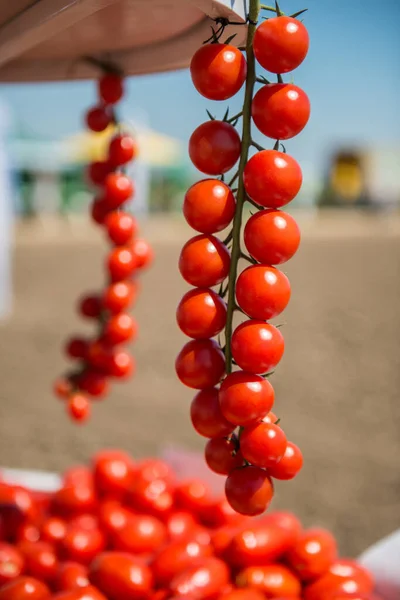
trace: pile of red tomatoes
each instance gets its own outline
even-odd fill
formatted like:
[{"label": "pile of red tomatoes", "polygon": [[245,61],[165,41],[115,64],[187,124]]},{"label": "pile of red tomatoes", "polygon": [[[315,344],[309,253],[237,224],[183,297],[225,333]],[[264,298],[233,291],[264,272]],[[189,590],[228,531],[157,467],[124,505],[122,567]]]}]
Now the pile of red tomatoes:
[{"label": "pile of red tomatoes", "polygon": [[224,498],[214,497],[202,480],[178,481],[170,467],[161,460],[149,459],[136,462],[124,451],[106,450],[95,455],[89,467],[79,466],[65,471],[60,489],[54,493],[39,493],[0,481],[0,600],[269,600],[379,600],[373,593],[373,581],[368,571],[353,560],[339,558],[335,538],[325,529],[305,529],[294,515],[284,512],[274,512],[255,520],[235,513]]}]

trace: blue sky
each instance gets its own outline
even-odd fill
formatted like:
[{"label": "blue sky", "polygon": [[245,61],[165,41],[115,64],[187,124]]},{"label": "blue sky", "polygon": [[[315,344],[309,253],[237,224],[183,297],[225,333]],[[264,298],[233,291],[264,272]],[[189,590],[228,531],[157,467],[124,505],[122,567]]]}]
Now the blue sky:
[{"label": "blue sky", "polygon": [[[331,147],[341,144],[366,144],[378,147],[398,145],[400,141],[399,101],[400,93],[400,37],[399,32],[400,0],[341,0],[303,0],[281,0],[282,11],[289,12],[309,6],[304,21],[310,32],[311,48],[305,63],[295,72],[295,82],[308,93],[312,104],[312,117],[305,131],[287,144],[287,149],[310,168],[319,166]],[[193,88],[187,71],[139,77],[129,79],[127,97],[122,106],[122,114],[128,117],[146,114],[150,126],[159,131],[176,137],[186,142],[194,128],[206,118],[205,107],[222,117],[226,105],[207,101],[199,96]],[[54,84],[0,85],[0,98],[10,109],[14,118],[26,131],[47,137],[58,137],[75,132],[81,128],[82,112],[95,101],[94,82],[68,82]],[[240,94],[230,102],[233,111],[239,107],[241,99]]]}]

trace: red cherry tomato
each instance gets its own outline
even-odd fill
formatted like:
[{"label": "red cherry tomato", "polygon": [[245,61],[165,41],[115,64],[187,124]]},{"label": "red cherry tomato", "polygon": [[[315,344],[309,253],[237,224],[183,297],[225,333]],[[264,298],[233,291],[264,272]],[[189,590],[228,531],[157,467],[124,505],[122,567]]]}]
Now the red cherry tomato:
[{"label": "red cherry tomato", "polygon": [[196,183],[190,187],[185,196],[183,207],[183,213],[189,225],[194,229],[202,233],[210,234],[221,231],[227,227],[234,217],[236,204],[235,198],[230,188],[222,182],[214,179],[205,179]]},{"label": "red cherry tomato", "polygon": [[9,544],[0,542],[0,588],[4,585],[20,576],[23,572],[25,562],[24,557],[18,549]]},{"label": "red cherry tomato", "polygon": [[129,243],[137,233],[138,227],[136,219],[128,213],[120,211],[114,211],[109,213],[105,220],[105,225],[107,230],[107,234],[111,242],[119,246],[123,246]]},{"label": "red cherry tomato", "polygon": [[339,596],[343,595],[349,597],[366,594],[367,595],[372,594],[374,583],[372,576],[365,568],[358,564],[354,560],[344,559],[336,559],[333,552],[329,555],[327,546],[325,549],[325,567],[330,557],[331,561],[330,564],[323,575],[308,585],[305,589],[305,600],[332,600]]},{"label": "red cherry tomato", "polygon": [[191,290],[184,295],[177,309],[177,321],[180,328],[187,336],[197,339],[201,339],[213,337],[219,333],[225,327],[227,310],[225,302],[211,289],[203,288]]},{"label": "red cherry tomato", "polygon": [[257,590],[253,590],[249,588],[244,589],[231,591],[221,597],[224,600],[265,600],[265,595]]},{"label": "red cherry tomato", "polygon": [[138,558],[126,553],[116,552],[104,552],[96,557],[92,563],[90,569],[90,579],[109,600],[148,600],[151,591],[153,586],[153,577],[149,568]]},{"label": "red cherry tomato", "polygon": [[219,393],[219,400],[221,411],[227,420],[237,425],[246,425],[259,420],[266,416],[273,406],[274,400],[274,389],[268,380],[258,375],[241,371],[237,371],[228,375],[224,380],[221,385]]},{"label": "red cherry tomato", "polygon": [[17,531],[15,538],[16,542],[22,542],[26,541],[31,542],[38,542],[41,536],[38,526],[32,523],[27,522],[20,525]]},{"label": "red cherry tomato", "polygon": [[169,515],[166,521],[166,525],[168,533],[170,539],[174,541],[179,540],[186,538],[191,531],[197,527],[198,523],[190,512],[181,510],[182,511],[176,510]]},{"label": "red cherry tomato", "polygon": [[142,239],[136,239],[131,243],[131,248],[133,252],[135,257],[136,263],[138,269],[143,269],[148,268],[153,261],[154,255],[151,247],[147,241]]},{"label": "red cherry tomato", "polygon": [[37,541],[39,542],[22,542],[19,544],[19,548],[25,559],[25,570],[27,574],[47,583],[51,583],[54,579],[57,573],[58,567],[58,560],[53,545],[47,542]]},{"label": "red cherry tomato", "polygon": [[60,563],[54,583],[54,585],[57,591],[64,591],[78,589],[87,587],[89,585],[88,572],[87,567],[79,563],[71,561]]},{"label": "red cherry tomato", "polygon": [[67,524],[65,520],[56,516],[52,517],[48,517],[43,523],[41,527],[41,539],[52,544],[57,545],[62,541],[65,536],[67,529]]},{"label": "red cherry tomato", "polygon": [[101,373],[91,368],[87,369],[79,376],[77,381],[80,389],[88,394],[93,397],[100,398],[104,396],[108,393],[109,389],[109,383],[106,377]]},{"label": "red cherry tomato", "polygon": [[302,89],[292,84],[280,83],[264,85],[256,94],[253,99],[252,108],[252,116],[255,124],[260,131],[265,135],[273,139],[284,140],[289,139],[299,134],[304,128],[309,120],[310,112],[310,103],[308,97]]},{"label": "red cherry tomato", "polygon": [[117,530],[125,526],[132,513],[118,501],[110,499],[103,501],[100,505],[98,514],[100,526],[103,532],[104,532],[108,535],[112,535]]},{"label": "red cherry tomato", "polygon": [[204,389],[212,387],[218,383],[222,378],[225,370],[225,358],[219,345],[214,340],[204,339],[202,340],[192,340],[186,344],[178,355],[176,361],[176,371],[181,382],[189,387],[196,389]]},{"label": "red cherry tomato", "polygon": [[86,422],[90,415],[90,405],[88,397],[86,395],[79,393],[75,393],[69,397],[67,408],[69,414],[72,419],[77,422],[80,423]]},{"label": "red cherry tomato", "polygon": [[213,600],[217,598],[222,587],[229,583],[229,570],[226,564],[220,558],[202,558],[195,564],[189,567],[175,577],[170,584],[170,588],[172,592],[186,597],[191,594],[195,597],[207,600]]},{"label": "red cherry tomato", "polygon": [[301,187],[302,181],[302,171],[297,161],[285,153],[274,150],[264,150],[252,156],[245,166],[243,178],[246,191],[250,198],[260,205],[269,208],[278,208],[288,203],[295,198]]},{"label": "red cherry tomato", "polygon": [[216,285],[224,280],[228,275],[230,263],[230,255],[225,245],[216,237],[209,235],[200,235],[192,238],[185,244],[181,252],[179,260],[179,269],[183,278],[190,284],[197,287],[207,288]]},{"label": "red cherry tomato", "polygon": [[259,566],[247,567],[239,573],[236,579],[236,583],[242,587],[248,587],[256,589],[263,593],[269,598],[293,598],[297,600],[300,596],[301,592],[301,583],[297,577],[285,566],[278,564],[272,564],[265,566]]},{"label": "red cherry tomato", "polygon": [[283,456],[287,445],[287,439],[282,429],[276,425],[263,422],[245,426],[241,433],[240,442],[240,447],[244,458],[253,465],[263,468],[273,467]]},{"label": "red cherry tomato", "polygon": [[287,277],[280,271],[273,267],[262,265],[252,265],[245,269],[239,276],[236,283],[236,295],[239,306],[253,319],[265,320],[269,320],[279,315],[285,309],[289,302],[291,293],[290,283]]},{"label": "red cherry tomato", "polygon": [[137,267],[134,254],[129,246],[121,246],[113,249],[110,253],[107,259],[107,266],[112,281],[115,282],[123,280],[131,276]]},{"label": "red cherry tomato", "polygon": [[102,306],[101,300],[99,296],[95,294],[93,294],[82,297],[79,302],[79,311],[81,315],[90,318],[97,318],[101,314]]},{"label": "red cherry tomato", "polygon": [[234,566],[240,568],[258,566],[263,566],[277,561],[282,558],[287,551],[292,547],[294,542],[298,535],[298,531],[293,528],[293,524],[291,525],[292,529],[284,528],[281,524],[279,518],[274,518],[275,513],[268,513],[258,521],[252,521],[248,526],[243,528],[234,535],[228,547],[227,557]]},{"label": "red cherry tomato", "polygon": [[72,391],[72,385],[70,380],[64,377],[60,377],[55,381],[53,385],[53,389],[54,395],[63,400],[69,396]]},{"label": "red cherry tomato", "polygon": [[150,482],[161,479],[166,481],[167,483],[172,484],[175,477],[172,469],[167,462],[159,459],[153,459],[145,459],[137,463],[137,471],[135,481],[138,482]]},{"label": "red cherry tomato", "polygon": [[167,532],[164,524],[158,519],[149,515],[132,515],[128,520],[124,527],[117,530],[113,536],[113,546],[116,550],[136,554],[145,554],[152,553],[164,544],[167,539]]},{"label": "red cherry tomato", "polygon": [[287,73],[297,68],[303,61],[307,54],[309,46],[309,38],[307,30],[301,22],[291,17],[279,16],[265,21],[258,26],[254,38],[253,44],[255,57],[262,67],[273,73]]},{"label": "red cherry tomato", "polygon": [[82,338],[72,338],[67,341],[65,348],[66,355],[72,358],[81,359],[85,359],[87,351],[88,343],[86,339]]},{"label": "red cherry tomato", "polygon": [[137,151],[136,145],[132,137],[128,135],[116,135],[111,141],[109,149],[109,162],[112,166],[117,167],[124,165],[128,163],[136,157]]},{"label": "red cherry tomato", "polygon": [[36,522],[38,515],[38,507],[31,492],[20,486],[12,485],[0,482],[0,501],[1,513],[4,518],[7,531],[13,535],[20,524]]},{"label": "red cherry tomato", "polygon": [[102,300],[103,307],[113,314],[118,314],[131,306],[135,300],[137,295],[137,284],[135,283],[123,281],[125,282],[120,282],[112,283],[105,291]]},{"label": "red cherry tomato", "polygon": [[158,586],[167,586],[173,578],[190,566],[198,559],[210,556],[211,550],[209,546],[204,545],[192,540],[180,540],[171,543],[157,553],[151,565],[156,582]]},{"label": "red cherry tomato", "polygon": [[106,73],[99,81],[99,94],[101,99],[107,104],[116,104],[122,98],[124,91],[123,83],[123,79],[119,75],[112,73]]},{"label": "red cherry tomato", "polygon": [[52,504],[53,509],[56,513],[70,517],[79,514],[91,512],[95,511],[97,503],[93,482],[91,478],[89,479],[83,473],[79,475],[80,479],[76,479],[69,477],[65,478],[63,487],[58,490],[54,495]]},{"label": "red cherry tomato", "polygon": [[96,587],[88,585],[84,588],[80,588],[61,592],[58,593],[54,596],[52,596],[52,600],[108,600]]},{"label": "red cherry tomato", "polygon": [[135,483],[130,498],[133,507],[141,512],[164,519],[170,512],[174,503],[173,491],[170,484],[164,479],[155,479],[149,482],[135,478]]},{"label": "red cherry tomato", "polygon": [[274,265],[281,264],[289,260],[296,252],[300,243],[300,231],[295,219],[283,211],[272,209],[267,209],[255,213],[247,222],[244,231],[244,241],[247,249],[252,256],[259,262],[270,265]]},{"label": "red cherry tomato", "polygon": [[138,327],[136,321],[128,314],[120,313],[111,317],[110,318],[105,325],[103,332],[104,340],[111,345],[115,345],[128,342],[136,338]]},{"label": "red cherry tomato", "polygon": [[21,576],[1,587],[0,592],[0,600],[49,600],[51,595],[48,587],[42,582],[32,577]]},{"label": "red cherry tomato", "polygon": [[105,450],[96,454],[93,459],[93,471],[96,488],[99,495],[104,495],[119,498],[123,498],[130,490],[134,484],[135,474],[135,468],[134,463],[130,456],[126,453],[118,450]]},{"label": "red cherry tomato", "polygon": [[227,44],[208,44],[202,46],[194,55],[191,62],[190,70],[193,83],[197,91],[202,95],[210,100],[216,100],[220,101],[229,99],[238,92],[242,86],[246,78],[247,70],[247,64],[245,59],[241,52],[235,47]]},{"label": "red cherry tomato", "polygon": [[269,475],[275,479],[286,480],[294,478],[302,468],[303,464],[303,457],[299,448],[293,443],[289,441],[287,445],[283,456],[278,463],[269,468]]},{"label": "red cherry tomato", "polygon": [[175,498],[177,507],[190,512],[195,515],[200,515],[205,506],[209,505],[210,495],[210,491],[207,485],[203,481],[196,479],[184,481],[178,484],[175,491]]},{"label": "red cherry tomato", "polygon": [[233,357],[240,368],[251,373],[260,374],[268,372],[274,369],[281,359],[284,351],[284,340],[282,335],[279,330],[271,324],[260,321],[251,320],[243,323],[236,328],[233,334],[231,344]]},{"label": "red cherry tomato", "polygon": [[111,210],[103,198],[95,198],[91,206],[91,217],[94,222],[100,225],[104,224],[107,217],[110,214]]},{"label": "red cherry tomato", "polygon": [[112,118],[111,112],[106,108],[108,107],[99,106],[91,109],[87,112],[86,117],[86,124],[89,129],[95,132],[101,132],[105,130],[110,125]]},{"label": "red cherry tomato", "polygon": [[233,126],[226,122],[215,120],[210,120],[199,126],[193,133],[189,141],[189,155],[194,166],[200,171],[208,175],[218,175],[229,171],[235,164],[239,158],[241,150],[241,142],[239,134]]},{"label": "red cherry tomato", "polygon": [[69,529],[62,543],[62,553],[65,558],[88,566],[94,558],[105,548],[106,542],[105,537],[99,529],[86,529],[76,526]]},{"label": "red cherry tomato", "polygon": [[203,436],[209,438],[221,437],[232,433],[235,426],[225,418],[221,411],[218,392],[217,388],[208,388],[198,392],[191,404],[190,415],[193,426],[198,433]]},{"label": "red cherry tomato", "polygon": [[232,471],[227,478],[225,486],[225,491],[227,499],[234,510],[241,514],[252,516],[258,515],[264,512],[267,508],[273,497],[273,487],[272,482],[265,471],[255,466],[248,466],[250,467],[240,468]]},{"label": "red cherry tomato", "polygon": [[104,189],[104,197],[103,199],[105,204],[108,208],[113,210],[118,208],[134,195],[134,185],[131,179],[122,173],[111,173],[105,178]]},{"label": "red cherry tomato", "polygon": [[308,581],[324,575],[337,557],[337,545],[335,539],[330,532],[324,529],[314,528],[303,532],[298,539],[296,544],[289,552],[286,557],[289,565],[298,575],[304,581]]},{"label": "red cherry tomato", "polygon": [[205,459],[208,466],[215,473],[223,475],[228,475],[236,468],[240,467],[243,463],[243,457],[240,452],[237,452],[238,445],[236,440],[233,438],[214,438],[209,440],[205,448]]},{"label": "red cherry tomato", "polygon": [[87,171],[87,177],[90,183],[94,185],[103,185],[106,177],[111,172],[112,168],[108,161],[95,161],[88,166]]},{"label": "red cherry tomato", "polygon": [[207,526],[213,528],[217,527],[222,529],[226,526],[230,528],[244,525],[249,519],[243,515],[238,514],[230,505],[225,497],[225,496],[211,502],[209,506],[202,511],[201,518],[202,522]]}]

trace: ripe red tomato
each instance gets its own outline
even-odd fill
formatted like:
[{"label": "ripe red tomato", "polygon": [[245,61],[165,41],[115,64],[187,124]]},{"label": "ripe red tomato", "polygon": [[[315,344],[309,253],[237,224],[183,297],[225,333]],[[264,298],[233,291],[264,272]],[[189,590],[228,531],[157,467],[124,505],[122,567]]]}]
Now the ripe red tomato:
[{"label": "ripe red tomato", "polygon": [[240,445],[243,456],[247,461],[256,466],[263,468],[273,467],[283,456],[287,445],[287,439],[282,429],[276,425],[263,422],[247,425],[242,431],[240,439]]},{"label": "ripe red tomato", "polygon": [[114,167],[118,167],[124,165],[128,163],[135,158],[137,151],[136,145],[132,137],[128,135],[124,134],[122,135],[118,135],[113,138],[110,143],[109,150],[109,155],[108,159],[110,164]]},{"label": "ripe red tomato", "polygon": [[214,340],[206,339],[200,340],[192,340],[185,345],[177,356],[175,366],[178,377],[184,385],[196,389],[204,389],[212,387],[218,383],[222,378],[225,370],[225,357],[220,347]]},{"label": "ripe red tomato", "polygon": [[87,529],[77,526],[72,526],[69,529],[62,543],[62,554],[66,560],[71,560],[88,566],[94,558],[101,552],[104,550],[106,543],[103,533],[98,529]]},{"label": "ripe red tomato", "polygon": [[108,161],[95,161],[88,166],[87,171],[87,177],[89,180],[89,182],[95,185],[103,185],[106,177],[111,172],[112,168]]},{"label": "ripe red tomato", "polygon": [[228,502],[225,496],[212,501],[209,506],[204,509],[201,515],[201,520],[207,527],[216,528],[222,528],[226,527],[233,528],[243,526],[249,519],[243,515],[238,514],[231,506]]},{"label": "ripe red tomato", "polygon": [[336,559],[331,552],[332,559],[330,565],[323,575],[311,582],[305,589],[305,600],[323,600],[327,599],[332,600],[339,596],[343,595],[350,597],[360,595],[368,595],[372,593],[374,585],[373,579],[371,575],[365,568],[358,564],[354,560],[346,559]]},{"label": "ripe red tomato", "polygon": [[255,466],[249,466],[232,471],[227,478],[225,488],[226,498],[234,510],[241,514],[252,516],[258,515],[262,513],[266,510],[272,499],[274,491],[272,481],[265,471]]},{"label": "ripe red tomato", "polygon": [[117,530],[124,527],[132,513],[118,501],[114,500],[104,500],[100,505],[98,514],[99,518],[99,521],[102,531],[111,536]]},{"label": "ripe red tomato", "polygon": [[99,93],[100,97],[104,102],[106,104],[116,104],[122,98],[124,91],[124,83],[122,77],[117,74],[111,73],[106,73],[99,81]]},{"label": "ripe red tomato", "polygon": [[56,553],[52,544],[43,541],[31,542],[26,541],[19,544],[19,548],[25,559],[25,570],[27,574],[47,583],[51,583],[54,579],[57,573],[58,567],[58,561]]},{"label": "ripe red tomato", "polygon": [[137,268],[140,269],[145,269],[149,267],[153,261],[154,257],[153,251],[151,247],[147,241],[143,239],[136,239],[131,243],[131,248],[134,254],[136,260]]},{"label": "ripe red tomato", "polygon": [[83,423],[89,418],[91,409],[89,400],[87,396],[81,393],[75,393],[69,397],[67,408],[69,414],[73,420],[79,423]]},{"label": "ripe red tomato", "polygon": [[155,479],[149,482],[142,480],[139,478],[135,478],[135,483],[130,498],[133,507],[141,512],[155,516],[161,519],[165,519],[172,509],[174,502],[173,491],[169,482],[164,479]]},{"label": "ripe red tomato", "polygon": [[134,254],[129,246],[121,246],[113,249],[108,256],[107,261],[107,267],[112,281],[115,282],[123,280],[130,277],[133,273],[137,266]]},{"label": "ripe red tomato", "polygon": [[179,594],[188,597],[191,593],[195,597],[207,600],[215,600],[219,595],[221,590],[229,581],[229,570],[225,562],[220,559],[210,557],[199,560],[197,564],[193,564],[184,571],[175,576],[170,584],[170,590],[175,594]]},{"label": "ripe red tomato", "polygon": [[49,600],[51,595],[48,587],[42,582],[32,577],[20,576],[0,588],[0,600]]},{"label": "ripe red tomato", "polygon": [[41,527],[41,539],[57,546],[63,539],[66,533],[67,529],[67,524],[65,520],[59,517],[55,516],[49,516],[43,523]]},{"label": "ripe red tomato", "polygon": [[65,515],[69,517],[79,514],[94,512],[96,508],[97,502],[93,481],[82,476],[82,480],[77,480],[66,478],[63,485],[53,496],[52,508],[55,513]]},{"label": "ripe red tomato", "polygon": [[0,587],[15,579],[21,575],[24,569],[25,560],[22,554],[18,549],[11,545],[6,543],[0,542]]},{"label": "ripe red tomato", "polygon": [[299,580],[288,568],[283,565],[277,564],[273,564],[265,566],[258,566],[248,567],[242,570],[238,575],[235,582],[241,587],[248,587],[256,589],[263,593],[269,598],[293,598],[297,600],[300,596],[301,592],[301,584]]},{"label": "ripe red tomato", "polygon": [[183,205],[183,213],[189,225],[194,229],[202,233],[210,234],[221,231],[227,227],[234,217],[236,204],[235,198],[230,188],[222,182],[214,179],[205,179],[192,185],[186,193]]},{"label": "ripe red tomato", "polygon": [[245,167],[243,177],[245,188],[247,193],[252,200],[261,206],[269,208],[278,208],[290,202],[297,194],[301,188],[302,180],[302,172],[300,167],[296,160],[285,153],[274,150],[264,150],[257,153],[250,158]]},{"label": "ripe red tomato", "polygon": [[126,281],[113,283],[105,290],[102,300],[103,308],[114,314],[118,314],[131,306],[136,299],[137,295],[137,283]]},{"label": "ripe red tomato", "polygon": [[177,321],[180,328],[187,336],[197,339],[201,339],[213,337],[219,333],[225,326],[227,309],[226,304],[220,297],[220,296],[210,289],[205,288],[191,290],[184,295],[177,309]]},{"label": "ripe red tomato", "polygon": [[15,538],[15,542],[22,542],[26,541],[31,542],[38,542],[41,536],[38,526],[32,523],[27,522],[21,524],[18,528]]},{"label": "ripe red tomato", "polygon": [[255,34],[253,46],[255,57],[262,67],[273,73],[287,73],[297,68],[303,61],[307,54],[309,46],[309,38],[307,30],[300,21],[291,17],[283,16],[271,18],[261,23],[258,27]]},{"label": "ripe red tomato", "polygon": [[179,260],[179,269],[182,276],[188,283],[194,286],[205,288],[212,287],[223,281],[228,275],[230,264],[230,255],[225,245],[217,238],[211,235],[199,235],[190,239],[184,246],[181,252]]},{"label": "ripe red tomato", "polygon": [[78,588],[71,590],[63,591],[58,593],[54,596],[52,596],[52,600],[108,600],[96,587],[89,585],[84,588]]},{"label": "ripe red tomato", "polygon": [[229,171],[235,164],[239,158],[241,150],[241,140],[239,135],[235,128],[230,124],[226,122],[215,120],[210,120],[200,125],[193,133],[189,141],[189,155],[194,166],[200,171],[208,175],[218,175]]},{"label": "ripe red tomato", "polygon": [[208,466],[215,473],[223,475],[229,475],[234,469],[243,465],[243,457],[240,452],[237,452],[238,445],[234,438],[213,438],[208,441],[205,448],[205,459]]},{"label": "ripe red tomato", "polygon": [[280,560],[288,549],[292,547],[298,535],[298,531],[294,529],[292,524],[292,530],[286,523],[286,527],[282,526],[279,518],[275,518],[275,513],[269,513],[257,521],[253,521],[246,527],[235,533],[228,547],[227,558],[235,567],[240,568],[258,566],[263,566]]},{"label": "ripe red tomato", "polygon": [[156,580],[157,586],[167,586],[173,578],[190,566],[199,559],[210,556],[211,550],[209,546],[200,544],[192,539],[175,541],[160,550],[156,555],[151,565],[152,571]]},{"label": "ripe red tomato", "polygon": [[96,318],[100,315],[102,308],[101,298],[95,294],[91,294],[85,296],[80,299],[79,304],[79,311],[81,315],[90,318]]},{"label": "ripe red tomato", "polygon": [[216,100],[220,101],[229,99],[238,92],[242,86],[246,78],[247,70],[247,64],[245,59],[241,52],[235,47],[227,44],[207,44],[198,49],[191,61],[190,70],[193,83],[197,91],[202,95],[210,100]]},{"label": "ripe red tomato", "polygon": [[96,557],[91,565],[89,574],[91,582],[110,600],[148,600],[151,591],[153,586],[153,577],[150,568],[138,558],[126,553],[118,552],[104,552]]},{"label": "ripe red tomato", "polygon": [[87,351],[88,343],[87,339],[81,338],[77,338],[72,338],[68,340],[65,347],[65,351],[67,355],[71,358],[81,359],[85,359]]},{"label": "ripe red tomato", "polygon": [[184,510],[186,510],[197,516],[201,514],[204,507],[208,505],[210,500],[211,494],[207,485],[202,481],[198,479],[193,479],[184,481],[178,484],[175,491],[175,496],[176,506]]},{"label": "ripe red tomato", "polygon": [[91,216],[93,221],[100,225],[103,225],[108,215],[110,214],[111,210],[108,206],[104,199],[105,198],[95,198],[91,206]]},{"label": "ripe red tomato", "polygon": [[129,314],[123,313],[118,314],[110,317],[110,318],[105,325],[103,333],[104,340],[111,345],[115,345],[136,339],[138,327],[136,322]]},{"label": "ripe red tomato", "polygon": [[233,358],[241,369],[253,373],[260,374],[268,372],[275,368],[281,359],[284,351],[284,340],[282,335],[279,330],[271,324],[260,321],[250,320],[239,325],[234,331],[231,342]]},{"label": "ripe red tomato", "polygon": [[113,210],[118,208],[134,195],[134,185],[131,179],[122,173],[111,173],[105,178],[104,189],[104,196],[103,201],[108,208]]},{"label": "ripe red tomato", "polygon": [[298,539],[296,545],[291,549],[287,555],[287,561],[290,566],[304,582],[320,577],[326,573],[331,565],[337,557],[337,544],[335,539],[329,531],[319,528],[314,528],[303,532]]},{"label": "ripe red tomato", "polygon": [[158,519],[149,515],[132,515],[128,520],[124,527],[114,532],[113,539],[113,546],[115,550],[137,554],[145,554],[154,552],[166,542],[167,538],[167,531],[165,525]]},{"label": "ripe red tomato", "polygon": [[112,243],[119,246],[123,246],[131,242],[133,238],[137,233],[138,227],[136,219],[128,213],[121,211],[113,211],[106,216],[105,225],[107,230],[107,234]]},{"label": "ripe red tomato", "polygon": [[219,400],[221,411],[225,418],[236,425],[247,425],[264,417],[268,414],[274,403],[274,389],[268,380],[258,375],[241,371],[237,371],[228,375],[224,380],[221,385],[219,393]]},{"label": "ripe red tomato", "polygon": [[190,532],[198,526],[198,523],[190,512],[181,510],[176,510],[167,517],[166,524],[167,529],[168,533],[170,539],[174,541],[183,539],[187,538]]},{"label": "ripe red tomato", "polygon": [[207,438],[221,437],[229,434],[234,430],[235,426],[225,418],[221,411],[217,388],[208,388],[198,392],[191,403],[190,415],[193,426],[199,434]]},{"label": "ripe red tomato", "polygon": [[289,302],[291,294],[290,282],[284,273],[273,267],[262,265],[252,265],[245,269],[239,276],[236,283],[236,294],[237,302],[244,312],[254,319],[265,320],[269,320],[279,315],[285,309]]},{"label": "ripe red tomato", "polygon": [[172,469],[167,462],[159,459],[148,459],[144,459],[136,464],[136,473],[135,482],[151,482],[157,480],[165,480],[167,483],[172,484],[175,477]]},{"label": "ripe red tomato", "polygon": [[255,590],[248,588],[238,590],[234,590],[227,593],[222,596],[222,600],[265,600],[265,595],[262,593]]},{"label": "ripe red tomato", "polygon": [[20,486],[12,485],[0,482],[0,497],[1,515],[4,519],[4,523],[7,534],[12,537],[16,532],[19,526],[23,524],[37,522],[38,514],[38,506],[31,492]]},{"label": "ripe red tomato", "polygon": [[96,454],[93,458],[93,472],[96,489],[99,495],[104,496],[111,496],[114,498],[124,498],[131,489],[134,483],[135,477],[135,465],[129,454],[118,450],[105,450]]},{"label": "ripe red tomato", "polygon": [[310,103],[308,97],[302,89],[292,84],[280,83],[264,85],[256,94],[253,99],[252,106],[252,117],[256,126],[264,135],[273,139],[282,140],[289,139],[299,134],[304,128],[309,120],[310,112]]},{"label": "ripe red tomato", "polygon": [[83,588],[89,586],[88,571],[87,567],[79,563],[71,561],[60,563],[54,583],[54,586],[57,591],[64,591]]},{"label": "ripe red tomato", "polygon": [[109,389],[109,383],[106,377],[101,373],[93,369],[88,368],[80,374],[77,380],[80,389],[88,394],[93,397],[100,398],[104,396],[108,393]]},{"label": "ripe red tomato", "polygon": [[255,213],[247,222],[244,231],[244,240],[246,247],[249,252],[258,262],[270,265],[274,265],[281,264],[289,260],[296,252],[300,243],[300,230],[295,220],[288,214],[282,211],[274,209],[267,209]]},{"label": "ripe red tomato", "polygon": [[110,124],[112,120],[112,115],[108,108],[102,106],[98,106],[89,110],[86,115],[86,124],[89,129],[95,132],[101,132],[105,130]]},{"label": "ripe red tomato", "polygon": [[60,377],[55,381],[53,385],[53,389],[54,395],[63,400],[67,398],[72,391],[72,385],[70,380],[64,377]]},{"label": "ripe red tomato", "polygon": [[108,356],[106,368],[108,374],[112,377],[120,379],[125,379],[133,375],[135,368],[135,363],[133,357],[127,352],[123,350],[116,349]]},{"label": "ripe red tomato", "polygon": [[297,445],[289,441],[287,445],[283,456],[278,463],[269,468],[269,475],[275,479],[284,480],[289,480],[295,477],[301,469],[303,465],[303,457],[301,452]]}]

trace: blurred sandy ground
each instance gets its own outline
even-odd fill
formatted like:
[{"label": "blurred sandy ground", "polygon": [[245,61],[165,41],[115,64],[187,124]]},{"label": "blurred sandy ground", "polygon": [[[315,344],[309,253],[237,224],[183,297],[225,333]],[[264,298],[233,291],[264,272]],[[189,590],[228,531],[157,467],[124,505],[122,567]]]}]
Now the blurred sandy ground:
[{"label": "blurred sandy ground", "polygon": [[[355,554],[399,526],[400,504],[400,395],[400,218],[392,215],[362,215],[350,212],[298,216],[304,238],[298,255],[284,268],[291,278],[293,293],[291,303],[283,318],[287,349],[284,358],[273,379],[277,394],[276,409],[288,434],[305,452],[305,469],[295,482],[277,484],[275,507],[292,508],[306,523],[330,526],[339,537],[343,553]],[[205,442],[193,432],[188,415],[192,393],[176,380],[173,361],[184,340],[175,323],[175,307],[187,286],[181,281],[176,265],[181,244],[191,235],[188,228],[180,219],[156,218],[142,224],[143,234],[153,243],[157,257],[153,268],[143,278],[142,294],[134,312],[142,327],[135,351],[138,365],[137,376],[127,385],[116,384],[112,397],[94,407],[94,414],[89,426],[78,428],[67,421],[61,404],[51,396],[51,383],[65,366],[60,346],[71,333],[90,332],[90,327],[74,315],[75,300],[81,292],[96,290],[101,284],[105,245],[99,234],[83,220],[64,222],[49,220],[17,225],[14,268],[15,300],[13,316],[0,325],[0,465],[57,470],[86,459],[101,446],[125,447],[138,457],[158,453],[168,445],[201,450]]]}]

